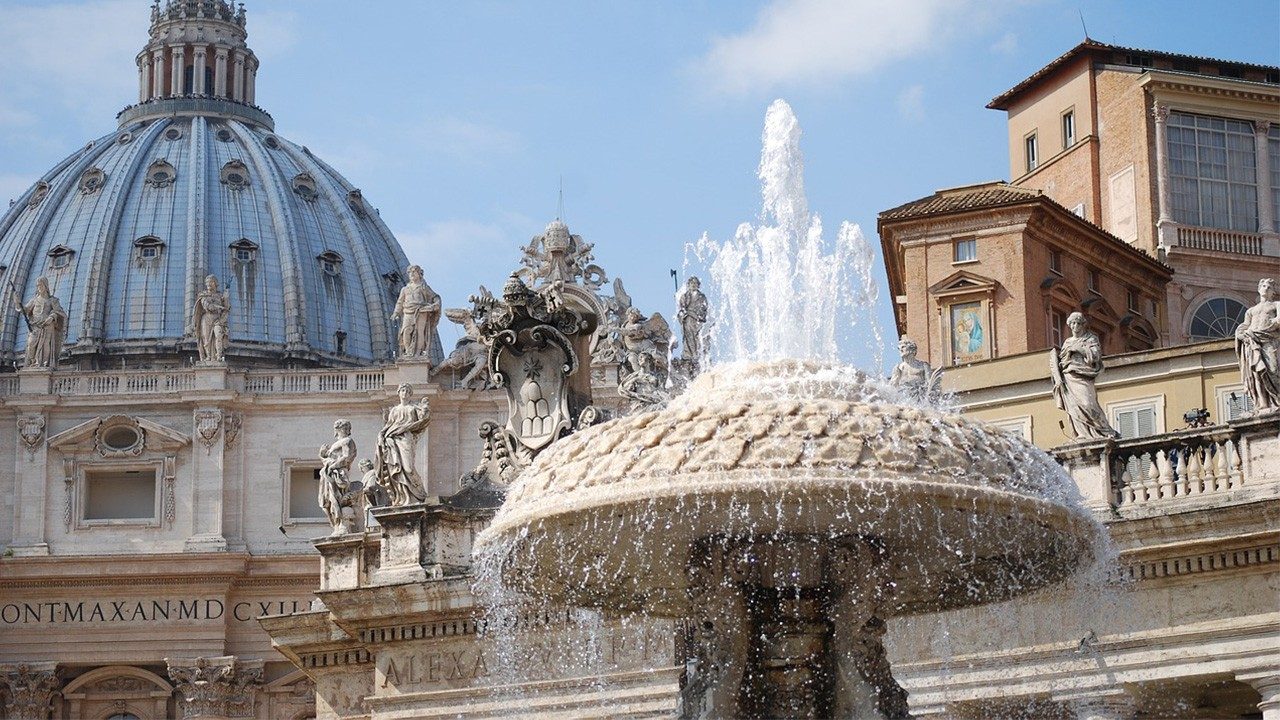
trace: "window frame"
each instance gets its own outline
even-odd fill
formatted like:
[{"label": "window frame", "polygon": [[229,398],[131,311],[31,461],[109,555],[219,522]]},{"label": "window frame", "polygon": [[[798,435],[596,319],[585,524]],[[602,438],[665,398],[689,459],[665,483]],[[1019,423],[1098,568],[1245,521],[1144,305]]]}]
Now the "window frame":
[{"label": "window frame", "polygon": [[[317,516],[304,516],[294,517],[291,513],[291,505],[293,474],[294,470],[309,470],[313,472],[313,478],[318,480],[318,473],[322,464],[318,458],[314,460],[294,457],[281,459],[281,479],[282,489],[281,518],[283,527],[314,526],[328,526],[328,521],[317,501],[316,508]],[[318,496],[318,485],[316,495]]]},{"label": "window frame", "polygon": [[[163,520],[163,489],[164,461],[160,459],[149,460],[115,461],[111,460],[78,462],[75,472],[76,497],[73,528],[79,530],[104,527],[161,528]],[[135,472],[145,472],[151,471],[153,478],[153,515],[149,518],[115,518],[91,519],[87,517],[90,475],[95,472],[107,472],[118,473]]]},{"label": "window frame", "polygon": [[1063,276],[1062,263],[1062,251],[1059,249],[1050,248],[1049,267],[1050,271],[1060,276]]},{"label": "window frame", "polygon": [[[976,244],[976,237],[967,237],[957,238],[953,240],[953,265],[962,264],[974,263],[978,261]],[[961,247],[971,248],[972,252],[970,257],[961,257]]]},{"label": "window frame", "polygon": [[[1233,420],[1230,412],[1231,396],[1235,395],[1244,409],[1244,413],[1252,412],[1253,407],[1244,407],[1252,405],[1252,400],[1248,395],[1242,383],[1215,386],[1214,391],[1216,400],[1217,420],[1213,424],[1224,424]],[[1237,417],[1243,417],[1248,416],[1243,414]]]},{"label": "window frame", "polygon": [[[1164,394],[1119,400],[1107,403],[1105,409],[1107,417],[1112,426],[1119,432],[1118,413],[1147,408],[1151,408],[1154,412],[1153,425],[1153,432],[1149,435],[1141,435],[1136,437],[1153,437],[1167,432],[1165,419],[1166,411],[1166,398]],[[1137,438],[1122,438],[1124,440]]]},{"label": "window frame", "polygon": [[1069,149],[1078,143],[1077,137],[1075,119],[1075,107],[1072,106],[1062,112],[1060,118],[1060,125],[1062,133],[1063,150]]},{"label": "window frame", "polygon": [[1038,134],[1038,130],[1034,130],[1024,136],[1023,143],[1025,166],[1025,172],[1029,174],[1039,167]]},{"label": "window frame", "polygon": [[[1257,170],[1258,161],[1254,126],[1251,120],[1174,109],[1170,111],[1166,126],[1165,153],[1168,159],[1168,172],[1171,188],[1169,213],[1175,222],[1182,225],[1248,233],[1258,233],[1262,188],[1258,185]],[[1231,162],[1238,155],[1239,163]]]},{"label": "window frame", "polygon": [[1099,269],[1095,267],[1089,266],[1086,273],[1086,287],[1088,291],[1096,295],[1101,295],[1101,274]]}]

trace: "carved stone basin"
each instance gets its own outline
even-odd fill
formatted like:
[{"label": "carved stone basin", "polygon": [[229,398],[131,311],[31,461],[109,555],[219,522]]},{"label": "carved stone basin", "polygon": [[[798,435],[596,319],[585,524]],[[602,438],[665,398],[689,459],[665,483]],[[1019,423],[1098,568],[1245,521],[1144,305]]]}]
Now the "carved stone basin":
[{"label": "carved stone basin", "polygon": [[885,608],[890,615],[938,610],[1006,599],[1061,580],[1090,555],[1097,528],[1081,505],[1069,476],[1049,458],[1022,439],[952,414],[892,403],[861,372],[798,360],[760,365],[727,365],[704,373],[666,409],[617,419],[578,433],[550,447],[514,485],[492,525],[476,540],[482,554],[501,552],[504,583],[527,592],[576,605],[637,608],[677,618],[688,613],[686,570],[696,541],[710,536],[740,537],[781,534],[873,538],[883,546],[894,590]]},{"label": "carved stone basin", "polygon": [[1100,527],[1082,506],[1075,486],[1062,468],[1021,438],[936,410],[892,403],[887,391],[850,368],[800,361],[725,365],[702,374],[665,409],[609,421],[554,443],[516,480],[494,521],[475,541],[482,571],[519,591],[560,603],[685,618],[691,643],[679,713],[685,718],[774,717],[907,718],[907,695],[893,680],[881,641],[885,617],[968,606],[1010,598],[1062,580],[1091,555]]}]

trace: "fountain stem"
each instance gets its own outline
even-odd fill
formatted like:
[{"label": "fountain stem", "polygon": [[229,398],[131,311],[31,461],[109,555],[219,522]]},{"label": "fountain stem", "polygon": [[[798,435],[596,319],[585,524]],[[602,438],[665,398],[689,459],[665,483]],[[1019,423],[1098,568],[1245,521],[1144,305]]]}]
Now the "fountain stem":
[{"label": "fountain stem", "polygon": [[693,611],[688,624],[693,656],[687,666],[680,704],[681,719],[812,717],[851,718],[908,718],[905,692],[893,680],[881,641],[885,626],[878,614],[881,602],[881,550],[874,540],[860,537],[828,538],[801,534],[746,538],[708,537],[697,543],[688,569],[689,591]]}]

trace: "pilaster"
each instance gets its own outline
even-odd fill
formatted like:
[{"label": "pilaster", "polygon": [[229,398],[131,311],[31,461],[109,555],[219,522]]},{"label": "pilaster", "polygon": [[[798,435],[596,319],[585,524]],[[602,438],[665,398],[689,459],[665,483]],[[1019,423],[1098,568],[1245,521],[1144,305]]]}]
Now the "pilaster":
[{"label": "pilaster", "polygon": [[48,720],[51,710],[50,705],[61,684],[56,673],[56,663],[44,662],[42,663],[25,663],[0,667],[0,683],[5,689],[4,717],[10,720]]},{"label": "pilaster", "polygon": [[1280,234],[1276,228],[1276,214],[1280,209],[1275,207],[1271,183],[1271,172],[1268,142],[1272,122],[1265,120],[1254,121],[1255,138],[1255,151],[1256,161],[1255,165],[1258,203],[1258,231],[1262,236],[1264,256],[1280,256]]},{"label": "pilaster", "polygon": [[216,48],[215,53],[214,94],[219,97],[226,97],[227,93],[227,80],[226,76],[227,72],[229,54],[225,48]]},{"label": "pilaster", "polygon": [[197,95],[201,95],[206,94],[208,90],[205,85],[206,50],[204,46],[194,46],[193,74],[193,92]]},{"label": "pilaster", "polygon": [[152,87],[150,97],[155,98],[163,97],[164,93],[164,48],[158,48],[153,52],[152,59]]},{"label": "pilaster", "polygon": [[35,399],[39,404],[22,408],[13,427],[16,451],[13,456],[14,502],[13,542],[9,548],[15,556],[43,556],[49,554],[46,516],[50,501],[48,467],[48,416],[44,405],[55,401],[48,394],[49,372],[32,370],[20,372],[20,391],[25,395],[37,395]]},{"label": "pilaster", "polygon": [[1167,124],[1170,108],[1163,103],[1154,103],[1152,111],[1155,127],[1158,200],[1157,234],[1159,245],[1163,247],[1170,247],[1176,244],[1176,235],[1171,205],[1171,182],[1169,172],[1169,164],[1167,138]]},{"label": "pilaster", "polygon": [[233,78],[232,100],[243,102],[244,98],[244,80],[245,56],[243,52],[237,51],[233,54]]},{"label": "pilaster", "polygon": [[172,71],[170,95],[177,98],[183,94],[185,70],[185,47],[172,47]]},{"label": "pilaster", "polygon": [[193,416],[193,431],[191,516],[193,521],[193,534],[185,541],[184,550],[188,552],[217,552],[227,550],[227,542],[223,534],[223,504],[226,449],[223,412],[219,407],[196,407]]}]

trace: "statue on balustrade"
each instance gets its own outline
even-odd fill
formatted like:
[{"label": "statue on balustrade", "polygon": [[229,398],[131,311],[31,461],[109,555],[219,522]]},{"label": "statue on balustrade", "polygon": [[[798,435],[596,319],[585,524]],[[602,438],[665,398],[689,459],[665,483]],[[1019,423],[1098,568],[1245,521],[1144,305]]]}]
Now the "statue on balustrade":
[{"label": "statue on balustrade", "polygon": [[1258,284],[1259,302],[1247,310],[1243,320],[1235,331],[1236,347],[1243,383],[1256,412],[1280,412],[1280,302],[1274,278],[1264,278]]},{"label": "statue on balustrade", "polygon": [[207,364],[224,362],[226,346],[228,341],[228,325],[230,309],[229,295],[219,290],[218,279],[213,275],[209,275],[204,279],[205,287],[196,298],[192,316],[192,333],[196,338],[199,361]]},{"label": "statue on balustrade", "polygon": [[409,282],[400,292],[391,318],[400,324],[398,339],[401,358],[426,360],[433,364],[439,364],[443,359],[443,352],[437,329],[441,314],[441,298],[424,282],[422,267],[412,264],[407,270]]},{"label": "statue on balustrade", "polygon": [[917,358],[918,346],[916,342],[905,336],[900,339],[898,344],[901,360],[893,369],[889,382],[907,397],[918,402],[932,402],[940,396],[941,369],[934,371],[928,363]]},{"label": "statue on balustrade", "polygon": [[1050,351],[1050,368],[1053,381],[1053,394],[1058,408],[1066,411],[1076,439],[1091,439],[1116,438],[1120,435],[1109,423],[1097,397],[1096,380],[1104,368],[1100,338],[1088,329],[1085,316],[1079,312],[1073,312],[1066,321],[1072,335],[1064,340],[1061,347]]},{"label": "statue on balustrade", "polygon": [[626,310],[620,333],[622,356],[619,369],[619,393],[631,400],[636,410],[663,404],[670,396],[666,388],[669,371],[667,355],[671,337],[670,328],[661,314],[655,313],[647,318],[634,306]]},{"label": "statue on balustrade", "polygon": [[41,276],[37,281],[36,297],[24,304],[14,290],[12,297],[16,312],[24,316],[28,329],[28,338],[26,347],[24,368],[56,368],[65,340],[68,316],[57,297],[51,294],[47,279]]},{"label": "statue on balustrade", "polygon": [[708,318],[709,307],[707,297],[700,291],[700,278],[691,275],[686,281],[685,285],[677,294],[677,319],[682,329],[682,351],[681,358],[689,367],[693,375],[701,369],[705,352],[703,330]]},{"label": "statue on balustrade", "polygon": [[334,423],[334,441],[320,448],[319,455],[323,462],[321,467],[318,502],[333,528],[333,535],[356,532],[357,506],[363,491],[363,483],[350,479],[350,469],[356,457],[356,444],[351,435],[352,426],[348,420],[340,419]]},{"label": "statue on balustrade", "polygon": [[413,389],[408,383],[400,385],[397,390],[400,402],[388,411],[386,421],[378,436],[375,458],[375,465],[379,483],[389,494],[392,506],[400,506],[423,501],[426,496],[424,479],[419,477],[416,467],[416,448],[420,433],[428,427],[430,420],[429,405],[425,399],[420,403],[412,403]]}]

